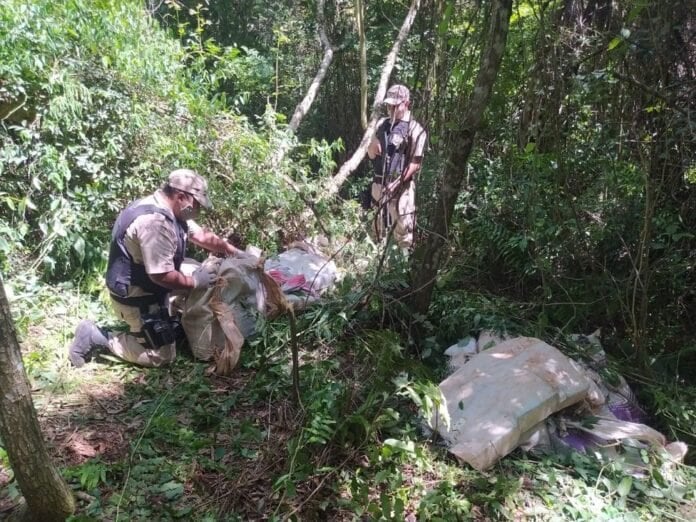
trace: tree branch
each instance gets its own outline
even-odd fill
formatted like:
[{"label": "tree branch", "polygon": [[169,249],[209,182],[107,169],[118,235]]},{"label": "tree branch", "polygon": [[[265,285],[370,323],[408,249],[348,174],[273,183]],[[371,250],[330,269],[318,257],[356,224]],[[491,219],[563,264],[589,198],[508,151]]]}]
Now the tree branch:
[{"label": "tree branch", "polygon": [[325,31],[324,10],[325,0],[318,0],[317,11],[317,18],[319,37],[324,51],[324,55],[318,70],[303,100],[298,104],[290,121],[289,128],[293,133],[296,132],[303,118],[307,113],[313,102],[331,64],[334,53],[334,49],[327,36]]},{"label": "tree branch", "polygon": [[[278,172],[278,176],[284,181],[295,191],[315,217],[319,226],[324,234],[328,236],[328,232],[323,225],[317,212],[314,203],[305,195],[305,191],[291,178],[280,171],[279,167],[285,156],[292,147],[292,136],[297,130],[302,120],[309,110],[314,101],[333,59],[334,49],[326,34],[324,12],[325,0],[318,0],[317,9],[317,21],[319,37],[324,51],[324,55],[317,72],[304,98],[296,107],[288,127],[288,139],[282,140],[270,160],[271,168]],[[304,215],[310,216],[309,212],[305,210]]]},{"label": "tree branch", "polygon": [[420,7],[420,0],[412,0],[412,3],[390,52],[387,56],[383,67],[375,96],[370,120],[358,148],[354,153],[340,168],[338,172],[329,182],[323,194],[330,197],[336,195],[345,181],[357,168],[365,156],[368,147],[375,133],[381,102],[387,90],[387,85],[396,61],[399,50],[409,33]]}]

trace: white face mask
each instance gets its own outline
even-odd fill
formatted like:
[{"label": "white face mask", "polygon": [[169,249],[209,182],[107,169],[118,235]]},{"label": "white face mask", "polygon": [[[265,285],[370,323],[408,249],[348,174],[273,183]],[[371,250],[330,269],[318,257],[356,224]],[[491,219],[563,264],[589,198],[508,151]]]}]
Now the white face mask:
[{"label": "white face mask", "polygon": [[390,118],[390,122],[392,126],[398,121],[403,119],[407,112],[408,108],[405,104],[405,102],[402,102],[397,105],[391,106],[388,110]]},{"label": "white face mask", "polygon": [[396,121],[397,112],[397,108],[396,106],[392,106],[388,108],[388,112],[390,117],[390,122],[392,126],[394,125]]}]

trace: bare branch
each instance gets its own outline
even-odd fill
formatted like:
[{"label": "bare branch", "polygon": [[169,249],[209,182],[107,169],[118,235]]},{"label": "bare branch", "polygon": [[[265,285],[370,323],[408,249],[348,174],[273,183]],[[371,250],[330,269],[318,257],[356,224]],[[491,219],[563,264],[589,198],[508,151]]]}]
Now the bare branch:
[{"label": "bare branch", "polygon": [[412,3],[390,52],[387,57],[381,73],[380,79],[374,100],[371,117],[359,146],[352,156],[341,166],[337,174],[330,180],[324,193],[325,196],[334,196],[346,180],[357,168],[365,156],[368,146],[374,135],[379,114],[380,103],[386,92],[388,82],[401,46],[408,35],[420,7],[420,0],[412,0]]},{"label": "bare branch", "polygon": [[327,235],[328,234],[320,219],[313,202],[305,195],[305,191],[293,180],[288,176],[280,172],[279,166],[287,153],[292,147],[292,136],[297,130],[303,118],[309,110],[325,77],[333,58],[334,49],[326,34],[324,14],[325,0],[318,0],[317,9],[317,21],[319,37],[324,51],[324,56],[317,72],[304,98],[296,107],[288,127],[288,139],[282,140],[270,159],[271,168],[278,172],[278,176],[292,188],[304,202],[308,210],[304,210],[304,215],[308,217],[313,213],[321,230]]},{"label": "bare branch", "polygon": [[327,37],[325,30],[324,11],[325,0],[318,0],[317,13],[317,18],[319,37],[324,51],[324,55],[318,70],[302,102],[298,104],[290,121],[289,128],[292,132],[296,132],[303,118],[308,112],[325,77],[333,58],[334,53],[334,49]]}]

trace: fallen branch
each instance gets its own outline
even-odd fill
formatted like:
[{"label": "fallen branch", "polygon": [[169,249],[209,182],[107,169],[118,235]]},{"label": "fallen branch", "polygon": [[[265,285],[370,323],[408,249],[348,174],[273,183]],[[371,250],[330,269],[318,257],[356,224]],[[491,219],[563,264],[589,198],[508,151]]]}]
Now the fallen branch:
[{"label": "fallen branch", "polygon": [[297,106],[289,124],[289,128],[293,133],[296,132],[303,118],[308,112],[325,77],[334,55],[334,49],[327,37],[324,27],[324,0],[318,0],[317,11],[317,17],[319,37],[324,51],[324,55],[319,68],[303,100]]},{"label": "fallen branch", "polygon": [[[324,27],[325,23],[324,14],[325,0],[318,0],[317,11],[317,20],[319,37],[324,51],[324,55],[317,72],[304,98],[296,107],[288,127],[288,139],[283,139],[270,160],[272,170],[278,172],[279,177],[291,187],[314,215],[319,227],[324,235],[330,236],[322,222],[313,202],[305,194],[302,188],[288,176],[279,172],[281,163],[288,152],[292,147],[292,142],[290,138],[297,130],[302,120],[309,110],[329,69],[335,50],[328,38]],[[308,217],[309,215],[306,211],[302,214]]]},{"label": "fallen branch", "polygon": [[292,367],[292,376],[294,397],[297,404],[304,413],[304,408],[301,397],[299,374],[299,349],[298,345],[296,319],[293,306],[288,303],[286,310],[288,314],[290,325],[291,341]]}]

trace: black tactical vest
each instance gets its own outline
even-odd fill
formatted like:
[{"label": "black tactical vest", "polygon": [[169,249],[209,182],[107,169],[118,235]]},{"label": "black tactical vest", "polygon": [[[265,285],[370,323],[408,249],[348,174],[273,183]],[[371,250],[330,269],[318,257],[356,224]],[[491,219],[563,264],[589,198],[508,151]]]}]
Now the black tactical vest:
[{"label": "black tactical vest", "polygon": [[[170,290],[154,283],[147,274],[144,265],[134,261],[125,246],[124,240],[127,229],[138,216],[155,213],[161,214],[168,220],[175,224],[177,235],[177,247],[174,257],[174,266],[178,271],[184,258],[186,246],[186,235],[188,228],[185,222],[178,221],[169,210],[153,205],[138,205],[138,200],[121,212],[117,218],[113,228],[106,277],[106,283],[114,299],[124,304],[131,304],[135,306],[152,303],[162,303],[166,295]],[[129,287],[133,285],[138,286],[147,292],[152,293],[152,297],[139,298],[127,297]]]},{"label": "black tactical vest", "polygon": [[409,121],[399,121],[392,127],[390,119],[386,119],[378,128],[376,132],[377,138],[380,142],[382,153],[373,160],[373,165],[375,173],[373,181],[382,184],[386,184],[398,178],[403,173],[407,166],[411,146],[409,132]]}]

